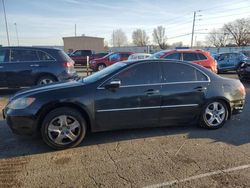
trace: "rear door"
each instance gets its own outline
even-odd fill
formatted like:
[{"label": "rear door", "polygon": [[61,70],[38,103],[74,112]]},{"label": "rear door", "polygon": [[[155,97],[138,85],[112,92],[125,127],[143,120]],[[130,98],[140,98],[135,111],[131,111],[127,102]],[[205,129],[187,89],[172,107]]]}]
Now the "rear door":
[{"label": "rear door", "polygon": [[163,78],[162,91],[161,89],[162,98],[162,102],[160,123],[162,126],[169,125],[173,125],[184,124],[192,122],[198,116],[203,103],[204,103],[206,92],[209,85],[209,79],[206,75],[195,68],[193,66],[180,63],[162,63]]},{"label": "rear door", "polygon": [[6,70],[6,66],[8,62],[8,51],[10,50],[4,49],[0,49],[0,87],[7,87],[7,83]]},{"label": "rear door", "polygon": [[6,66],[6,74],[7,78],[8,86],[12,86],[16,87],[27,86],[33,85],[35,80],[34,74],[33,74],[35,69],[39,68],[39,59],[37,54],[35,50],[25,49],[12,49],[11,48],[9,58],[10,56],[10,61]]}]

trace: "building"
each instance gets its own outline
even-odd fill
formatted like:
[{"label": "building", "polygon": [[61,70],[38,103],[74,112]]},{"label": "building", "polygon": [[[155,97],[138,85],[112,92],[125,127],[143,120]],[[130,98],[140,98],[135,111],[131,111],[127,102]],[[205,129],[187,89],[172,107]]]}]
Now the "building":
[{"label": "building", "polygon": [[104,51],[104,38],[95,37],[85,36],[76,36],[72,37],[63,37],[64,47],[64,51],[68,53],[70,53],[76,50],[92,50],[96,52],[100,52]]}]

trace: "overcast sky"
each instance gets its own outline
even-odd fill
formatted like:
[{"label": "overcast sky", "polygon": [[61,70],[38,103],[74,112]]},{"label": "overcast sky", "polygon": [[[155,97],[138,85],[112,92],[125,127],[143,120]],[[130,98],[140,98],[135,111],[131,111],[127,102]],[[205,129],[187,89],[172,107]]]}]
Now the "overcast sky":
[{"label": "overcast sky", "polygon": [[[17,40],[14,23],[16,22],[20,41],[20,45],[63,45],[62,36],[74,36],[74,24],[77,24],[77,35],[83,35],[104,37],[106,41],[110,42],[112,31],[120,28],[125,31],[130,43],[132,31],[138,28],[144,28],[152,41],[152,32],[154,27],[161,25],[165,27],[167,36],[169,38],[168,43],[182,41],[189,46],[192,27],[193,11],[202,10],[197,13],[196,32],[196,41],[204,41],[205,33],[212,29],[221,27],[225,23],[240,18],[245,18],[250,17],[250,0],[193,0],[180,0],[176,1],[170,0],[100,0],[5,0],[6,11],[10,35],[11,45],[17,45]],[[7,44],[2,1],[0,0],[0,44],[6,45]],[[179,35],[187,35],[182,37]]]}]

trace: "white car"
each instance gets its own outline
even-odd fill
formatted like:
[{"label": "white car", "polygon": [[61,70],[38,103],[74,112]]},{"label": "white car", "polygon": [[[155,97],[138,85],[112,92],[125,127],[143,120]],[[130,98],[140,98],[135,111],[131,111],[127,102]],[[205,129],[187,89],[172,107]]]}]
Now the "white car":
[{"label": "white car", "polygon": [[137,53],[130,55],[128,58],[128,60],[137,60],[149,58],[151,55],[152,54],[142,53]]}]

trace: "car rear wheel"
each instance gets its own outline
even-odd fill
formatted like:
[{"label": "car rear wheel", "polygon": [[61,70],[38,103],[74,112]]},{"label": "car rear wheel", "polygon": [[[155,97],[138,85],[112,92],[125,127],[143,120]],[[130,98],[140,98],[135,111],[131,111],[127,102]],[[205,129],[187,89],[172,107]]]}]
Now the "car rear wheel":
[{"label": "car rear wheel", "polygon": [[106,66],[105,64],[98,64],[97,67],[97,71],[103,70]]},{"label": "car rear wheel", "polygon": [[56,81],[56,79],[51,76],[42,76],[42,77],[38,79],[37,84],[38,85],[44,85],[52,83]]},{"label": "car rear wheel", "polygon": [[217,129],[223,126],[226,121],[228,117],[228,108],[226,104],[222,101],[218,100],[214,100],[209,102],[204,106],[201,117],[201,126],[210,129]]},{"label": "car rear wheel", "polygon": [[44,141],[47,144],[51,147],[55,149],[65,149],[69,148],[74,147],[80,144],[84,138],[86,133],[86,122],[85,120],[79,112],[74,109],[65,107],[61,108],[59,108],[52,111],[46,116],[42,124],[41,130],[41,134]]}]

